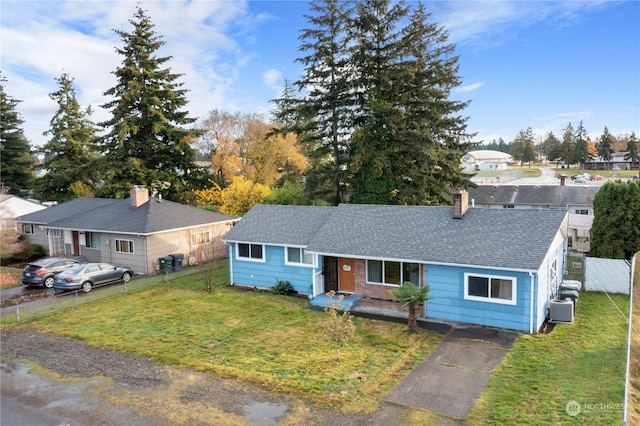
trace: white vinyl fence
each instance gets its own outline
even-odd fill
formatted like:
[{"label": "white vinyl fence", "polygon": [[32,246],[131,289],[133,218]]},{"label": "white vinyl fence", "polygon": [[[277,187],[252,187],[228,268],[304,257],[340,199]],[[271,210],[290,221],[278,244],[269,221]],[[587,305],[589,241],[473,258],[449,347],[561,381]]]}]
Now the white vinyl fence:
[{"label": "white vinyl fence", "polygon": [[585,281],[584,286],[586,291],[605,291],[609,293],[616,293],[629,294],[630,289],[631,269],[631,262],[621,259],[605,259],[599,258],[585,257]]}]

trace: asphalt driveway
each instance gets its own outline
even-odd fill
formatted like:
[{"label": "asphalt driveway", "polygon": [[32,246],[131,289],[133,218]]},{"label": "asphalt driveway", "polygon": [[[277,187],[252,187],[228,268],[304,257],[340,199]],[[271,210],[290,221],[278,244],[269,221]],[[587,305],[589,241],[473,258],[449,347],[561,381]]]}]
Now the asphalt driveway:
[{"label": "asphalt driveway", "polygon": [[467,326],[457,326],[450,331],[436,348],[393,389],[383,399],[399,405],[421,408],[456,419],[466,419],[477,398],[486,386],[492,373],[500,364],[506,353],[521,333],[484,327]]}]

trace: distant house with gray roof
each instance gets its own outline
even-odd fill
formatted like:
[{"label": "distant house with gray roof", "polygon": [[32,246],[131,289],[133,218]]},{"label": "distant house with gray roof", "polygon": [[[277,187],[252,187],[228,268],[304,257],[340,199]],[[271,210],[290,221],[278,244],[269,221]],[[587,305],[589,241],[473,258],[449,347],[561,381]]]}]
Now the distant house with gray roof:
[{"label": "distant house with gray roof", "polygon": [[547,316],[548,303],[555,295],[564,270],[564,251],[566,246],[568,213],[561,210],[467,209],[468,201],[466,191],[455,194],[454,207],[362,205],[343,204],[336,207],[256,205],[224,236],[229,252],[231,284],[261,288],[274,287],[276,280],[289,281],[297,291],[308,295],[312,303],[325,303],[325,294],[331,291],[347,295],[351,310],[374,308],[403,310],[389,292],[405,281],[431,286],[430,297],[421,315],[429,319],[477,324],[533,332],[538,331]]},{"label": "distant house with gray roof", "polygon": [[569,213],[569,230],[568,249],[584,253],[589,253],[591,236],[590,232],[594,214],[593,207],[594,198],[600,189],[600,185],[479,185],[475,188],[468,188],[470,201],[474,208],[509,209],[562,209]]},{"label": "distant house with gray roof", "polygon": [[230,229],[237,218],[149,196],[148,189],[137,187],[132,190],[130,199],[80,198],[18,217],[23,233],[31,244],[40,244],[48,255],[82,256],[89,261],[119,264],[132,267],[137,274],[151,274],[158,271],[161,258],[174,254],[182,254],[185,261],[198,262],[212,258],[214,254],[218,258],[226,256],[226,249],[219,239]]},{"label": "distant house with gray roof", "polygon": [[566,210],[573,214],[584,214],[593,215],[593,201],[601,186],[588,185],[478,185],[477,187],[468,189],[470,202],[473,207],[529,209],[540,209],[557,208]]}]

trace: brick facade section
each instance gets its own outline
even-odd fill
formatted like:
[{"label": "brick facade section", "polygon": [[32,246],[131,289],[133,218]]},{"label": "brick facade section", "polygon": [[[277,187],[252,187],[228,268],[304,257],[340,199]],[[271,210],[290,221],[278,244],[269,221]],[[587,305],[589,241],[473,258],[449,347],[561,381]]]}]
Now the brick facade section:
[{"label": "brick facade section", "polygon": [[[394,310],[404,312],[408,312],[406,307],[402,308],[395,297],[388,291],[396,288],[396,287],[384,285],[366,284],[366,261],[363,259],[355,259],[354,265],[355,267],[355,293],[364,296],[358,301],[358,306]],[[417,309],[418,317],[422,317],[422,305]],[[420,265],[421,271],[420,276],[423,276],[423,265]]]}]

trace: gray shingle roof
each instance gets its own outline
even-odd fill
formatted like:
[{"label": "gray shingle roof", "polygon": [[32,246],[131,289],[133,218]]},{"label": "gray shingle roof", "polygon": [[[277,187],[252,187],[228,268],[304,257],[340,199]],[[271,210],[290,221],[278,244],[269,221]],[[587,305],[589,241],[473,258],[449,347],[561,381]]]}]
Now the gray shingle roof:
[{"label": "gray shingle roof", "polygon": [[526,270],[538,270],[558,231],[563,225],[568,212],[559,210],[497,209],[469,209],[463,219],[452,219],[452,207],[414,206],[353,205],[345,204],[337,207],[320,208],[316,207],[255,206],[227,235],[224,240],[272,244],[306,244],[307,251],[335,256],[402,260],[419,262],[478,266]]},{"label": "gray shingle roof", "polygon": [[570,183],[564,186],[554,185],[543,185],[539,186],[529,185],[521,185],[517,186],[509,185],[480,185],[476,188],[468,188],[470,204],[472,198],[477,206],[484,204],[517,204],[547,206],[561,208],[567,208],[568,205],[577,205],[592,206],[594,198],[600,187],[598,186],[585,186]]},{"label": "gray shingle roof", "polygon": [[306,246],[314,237],[324,223],[334,211],[335,207],[317,206],[293,206],[271,205],[255,205],[241,220],[242,226],[237,225],[228,232],[224,238],[225,241],[279,245]]},{"label": "gray shingle roof", "polygon": [[161,232],[188,227],[234,220],[233,217],[165,200],[160,200],[151,197],[148,202],[136,208],[131,207],[130,199],[115,200],[111,199],[93,199],[89,198],[79,199],[57,205],[44,210],[23,216],[21,221],[40,223],[52,228],[75,229],[96,232],[108,232],[146,235]]},{"label": "gray shingle roof", "polygon": [[81,212],[100,208],[116,201],[112,199],[96,198],[80,198],[54,205],[45,209],[21,216],[19,220],[23,222],[41,224],[45,224],[72,216]]}]

